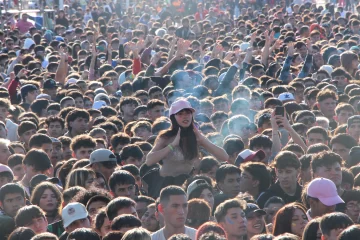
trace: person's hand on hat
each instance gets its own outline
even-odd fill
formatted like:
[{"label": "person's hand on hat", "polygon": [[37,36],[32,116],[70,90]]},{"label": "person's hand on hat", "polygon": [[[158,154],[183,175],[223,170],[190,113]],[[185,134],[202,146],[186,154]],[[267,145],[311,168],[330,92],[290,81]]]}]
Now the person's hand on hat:
[{"label": "person's hand on hat", "polygon": [[295,53],[294,44],[293,42],[289,42],[287,45],[288,47],[287,52],[288,56],[291,56],[291,58],[294,54]]}]

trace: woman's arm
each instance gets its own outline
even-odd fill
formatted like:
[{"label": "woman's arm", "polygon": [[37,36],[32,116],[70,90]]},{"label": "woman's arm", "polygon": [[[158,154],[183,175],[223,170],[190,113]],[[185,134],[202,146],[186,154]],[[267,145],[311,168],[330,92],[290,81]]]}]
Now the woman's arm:
[{"label": "woman's arm", "polygon": [[195,125],[193,125],[193,129],[196,137],[199,144],[203,147],[218,160],[221,162],[227,162],[229,158],[228,154],[226,153],[224,149],[217,146],[211,142],[197,129]]},{"label": "woman's arm", "polygon": [[153,148],[148,154],[145,161],[146,165],[151,166],[157,163],[161,160],[165,158],[168,154],[170,154],[174,147],[178,146],[180,141],[180,127],[175,138],[172,143],[169,144],[168,145],[166,140],[162,138],[159,138],[156,142],[155,146]]}]

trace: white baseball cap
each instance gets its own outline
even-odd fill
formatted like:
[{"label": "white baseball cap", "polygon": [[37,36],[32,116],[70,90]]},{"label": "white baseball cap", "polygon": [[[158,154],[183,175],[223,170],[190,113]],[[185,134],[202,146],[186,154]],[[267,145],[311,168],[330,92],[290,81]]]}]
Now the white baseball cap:
[{"label": "white baseball cap", "polygon": [[98,109],[97,110],[104,106],[107,106],[106,102],[101,100],[97,101],[96,100],[93,104],[92,108],[94,109]]},{"label": "white baseball cap", "polygon": [[86,218],[88,217],[88,213],[84,205],[80,203],[76,202],[72,203],[70,203],[63,208],[62,212],[62,216],[63,224],[65,228],[75,221]]},{"label": "white baseball cap", "polygon": [[295,99],[292,93],[288,92],[283,92],[285,93],[281,93],[278,97],[278,99],[282,101],[282,102],[287,101],[291,101],[295,100]]}]

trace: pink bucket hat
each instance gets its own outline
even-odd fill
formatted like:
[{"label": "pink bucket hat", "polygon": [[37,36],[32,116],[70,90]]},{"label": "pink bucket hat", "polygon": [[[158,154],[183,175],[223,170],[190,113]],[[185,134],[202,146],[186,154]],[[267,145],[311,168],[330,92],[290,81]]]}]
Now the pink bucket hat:
[{"label": "pink bucket hat", "polygon": [[184,109],[190,109],[194,114],[195,110],[187,100],[183,99],[179,99],[171,104],[171,106],[169,110],[169,116],[170,116],[179,112]]}]

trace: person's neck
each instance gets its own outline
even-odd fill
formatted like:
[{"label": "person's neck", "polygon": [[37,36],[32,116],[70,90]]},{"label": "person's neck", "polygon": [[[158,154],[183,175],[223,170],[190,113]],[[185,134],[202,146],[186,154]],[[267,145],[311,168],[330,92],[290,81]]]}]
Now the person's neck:
[{"label": "person's neck", "polygon": [[169,239],[172,235],[177,234],[184,234],[185,232],[185,226],[184,226],[177,228],[173,226],[169,225],[165,225],[164,230],[163,229],[165,239]]},{"label": "person's neck", "polygon": [[247,191],[250,195],[254,197],[254,199],[257,199],[259,195],[259,189],[258,188],[254,188],[250,191]]},{"label": "person's neck", "polygon": [[292,186],[285,188],[280,185],[280,186],[286,194],[290,196],[294,196],[296,192],[297,186],[296,182],[295,184],[292,185]]},{"label": "person's neck", "polygon": [[21,181],[20,181],[23,186],[28,187],[29,187],[29,183],[31,179],[26,173]]},{"label": "person's neck", "polygon": [[73,128],[70,132],[71,137],[74,137],[81,134],[82,133],[78,133],[76,130],[75,132]]}]

